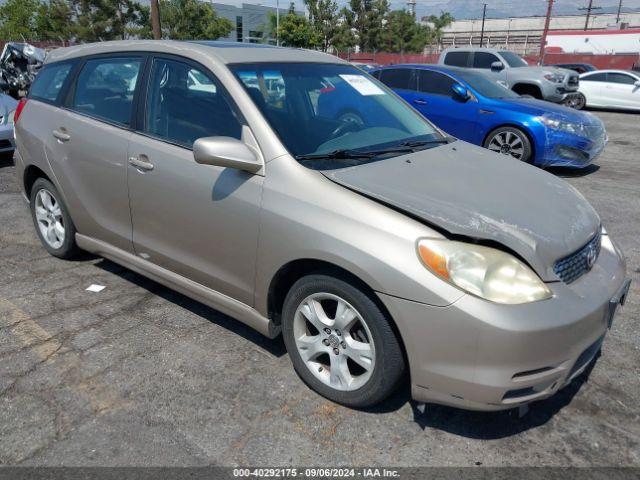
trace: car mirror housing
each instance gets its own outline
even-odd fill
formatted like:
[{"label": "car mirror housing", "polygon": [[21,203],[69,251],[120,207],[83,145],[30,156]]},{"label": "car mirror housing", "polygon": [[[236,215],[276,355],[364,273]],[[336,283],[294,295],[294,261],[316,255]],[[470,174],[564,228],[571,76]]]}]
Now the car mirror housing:
[{"label": "car mirror housing", "polygon": [[462,101],[467,101],[470,97],[469,91],[462,85],[458,83],[454,83],[451,88],[452,91],[455,97]]},{"label": "car mirror housing", "polygon": [[206,137],[198,139],[194,142],[193,149],[193,155],[196,162],[201,164],[232,168],[242,170],[251,173],[257,173],[262,167],[262,163],[252,149],[242,141],[234,138],[219,136],[217,137]]},{"label": "car mirror housing", "polygon": [[634,86],[636,87],[640,87],[640,80],[636,80],[638,81],[635,81]]},{"label": "car mirror housing", "polygon": [[496,62],[491,63],[491,70],[498,71],[504,69],[504,65],[503,62],[499,61],[494,61]]}]

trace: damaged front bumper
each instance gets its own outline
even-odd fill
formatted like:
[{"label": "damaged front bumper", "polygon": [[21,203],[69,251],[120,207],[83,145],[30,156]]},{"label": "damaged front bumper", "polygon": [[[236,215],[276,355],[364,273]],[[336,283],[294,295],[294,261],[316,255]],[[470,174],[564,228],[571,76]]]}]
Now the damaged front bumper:
[{"label": "damaged front bumper", "polygon": [[410,366],[413,399],[418,401],[443,404],[473,410],[499,410],[512,408],[551,396],[580,374],[597,354],[608,330],[616,306],[624,302],[629,287],[624,262],[608,237],[604,235],[600,257],[589,272],[570,284],[559,282],[547,283],[554,295],[552,299],[519,305],[501,305],[467,295],[447,307],[437,307],[379,294],[397,324],[404,342]]}]

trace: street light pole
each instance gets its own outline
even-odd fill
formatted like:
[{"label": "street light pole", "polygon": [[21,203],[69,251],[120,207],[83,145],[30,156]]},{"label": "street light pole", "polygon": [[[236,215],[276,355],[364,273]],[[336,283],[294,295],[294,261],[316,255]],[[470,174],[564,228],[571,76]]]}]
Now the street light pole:
[{"label": "street light pole", "polygon": [[152,26],[154,40],[160,40],[162,35],[161,30],[160,13],[159,0],[151,0],[150,4],[151,8],[150,10]]},{"label": "street light pole", "polygon": [[484,29],[485,24],[486,10],[487,5],[485,2],[483,5],[483,14],[481,31],[480,44],[481,49],[483,45]]},{"label": "street light pole", "polygon": [[549,28],[551,16],[553,5],[554,0],[548,0],[548,4],[545,22],[543,33],[541,39],[539,57],[540,64],[544,64],[544,58],[546,43],[547,36]]}]

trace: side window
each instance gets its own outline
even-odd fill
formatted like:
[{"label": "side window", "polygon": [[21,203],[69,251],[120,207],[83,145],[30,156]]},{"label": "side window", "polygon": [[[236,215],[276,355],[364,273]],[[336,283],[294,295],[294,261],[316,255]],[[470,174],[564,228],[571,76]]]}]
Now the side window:
[{"label": "side window", "polygon": [[590,75],[580,78],[580,82],[588,81],[601,82],[606,82],[607,78],[605,77],[607,77],[606,73],[596,73],[591,75]]},{"label": "side window", "polygon": [[29,93],[29,97],[34,99],[52,102],[55,102],[72,67],[72,63],[64,63],[60,64],[52,64],[44,66],[37,75],[32,85]]},{"label": "side window", "polygon": [[102,119],[123,125],[129,125],[131,120],[133,98],[138,76],[142,62],[142,58],[130,57],[121,57],[89,60],[85,63],[76,81],[75,94],[72,102],[71,109]]},{"label": "side window", "polygon": [[470,54],[470,52],[456,51],[451,51],[446,54],[444,62],[446,65],[462,67],[467,67]]},{"label": "side window", "polygon": [[201,70],[183,62],[159,58],[154,60],[151,72],[146,104],[144,132],[154,136],[190,148],[198,138],[213,136],[226,136],[241,139],[241,125],[223,93],[222,87],[218,82]]},{"label": "side window", "polygon": [[615,73],[611,72],[607,74],[607,80],[612,83],[631,85],[634,85],[637,80],[632,76],[621,73]]},{"label": "side window", "polygon": [[376,78],[376,79],[380,79],[380,76],[381,72],[382,71],[378,70],[373,72],[370,74]]},{"label": "side window", "polygon": [[421,92],[432,94],[451,96],[452,91],[451,90],[452,85],[456,82],[450,77],[441,73],[428,70],[419,70],[418,85],[420,93]]},{"label": "side window", "polygon": [[381,71],[380,80],[389,87],[395,89],[402,89],[409,90],[414,89],[412,83],[412,69],[396,69],[387,69]]},{"label": "side window", "polygon": [[498,57],[490,53],[486,52],[475,52],[473,60],[473,68],[490,69],[492,63],[499,61]]}]

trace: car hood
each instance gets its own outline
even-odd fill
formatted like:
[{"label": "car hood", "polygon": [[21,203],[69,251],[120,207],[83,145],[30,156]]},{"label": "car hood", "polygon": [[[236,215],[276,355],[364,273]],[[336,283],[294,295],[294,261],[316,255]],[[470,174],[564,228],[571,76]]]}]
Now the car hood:
[{"label": "car hood", "polygon": [[515,160],[457,140],[448,145],[362,165],[321,171],[327,178],[354,191],[381,202],[452,234],[499,243],[521,256],[546,281],[559,280],[552,270],[554,262],[584,246],[600,229],[600,219],[594,209],[578,191],[564,181],[548,173]]},{"label": "car hood", "polygon": [[529,76],[542,77],[545,73],[549,72],[556,73],[561,73],[565,75],[570,74],[578,75],[577,73],[571,70],[552,66],[530,66],[524,67],[512,68],[508,69],[508,73],[515,75],[519,73],[519,76]]}]

